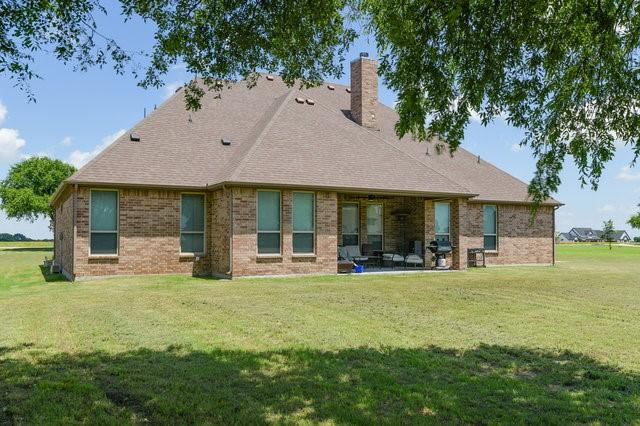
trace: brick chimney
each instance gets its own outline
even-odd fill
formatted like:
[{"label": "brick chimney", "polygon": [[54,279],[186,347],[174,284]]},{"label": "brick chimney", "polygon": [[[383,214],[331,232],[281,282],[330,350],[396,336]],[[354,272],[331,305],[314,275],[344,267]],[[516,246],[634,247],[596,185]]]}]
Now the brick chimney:
[{"label": "brick chimney", "polygon": [[362,52],[359,57],[351,62],[351,116],[354,121],[362,126],[371,128],[376,126],[376,120],[378,96],[377,61],[369,58],[367,52]]}]

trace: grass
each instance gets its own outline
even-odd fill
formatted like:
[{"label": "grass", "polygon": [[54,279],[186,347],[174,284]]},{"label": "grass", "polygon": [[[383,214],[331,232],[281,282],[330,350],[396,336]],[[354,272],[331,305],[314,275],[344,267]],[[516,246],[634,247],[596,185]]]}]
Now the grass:
[{"label": "grass", "polygon": [[0,241],[0,249],[19,247],[17,248],[34,247],[47,247],[51,249],[53,248],[53,241],[16,241],[14,242]]},{"label": "grass", "polygon": [[48,252],[36,248],[0,251],[0,423],[307,423],[615,423],[640,424],[640,249],[636,247],[559,245],[557,267],[493,268],[456,273],[364,276],[340,276],[281,279],[211,280],[177,276],[121,278],[70,284],[42,274],[37,265]]}]

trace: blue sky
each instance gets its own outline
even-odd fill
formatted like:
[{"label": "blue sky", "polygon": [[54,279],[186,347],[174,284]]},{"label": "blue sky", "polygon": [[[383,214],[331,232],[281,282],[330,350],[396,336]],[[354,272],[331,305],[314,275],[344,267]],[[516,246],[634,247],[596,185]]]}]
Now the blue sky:
[{"label": "blue sky", "polygon": [[[46,155],[80,165],[84,163],[142,118],[144,108],[150,110],[164,101],[179,86],[190,78],[180,66],[174,67],[166,78],[166,87],[156,90],[144,90],[137,87],[134,79],[130,75],[118,76],[109,68],[78,72],[46,56],[38,57],[35,68],[45,78],[31,82],[38,102],[33,103],[4,76],[0,74],[0,178],[4,177],[11,164],[29,155]],[[640,168],[628,168],[633,155],[629,148],[619,147],[615,159],[607,165],[597,192],[580,187],[577,171],[569,159],[562,174],[562,184],[556,198],[566,204],[557,211],[557,230],[567,231],[573,226],[587,226],[601,228],[603,220],[611,218],[618,228],[627,229],[633,237],[640,233],[629,228],[626,222],[640,201]],[[523,132],[498,119],[486,128],[474,120],[469,124],[463,146],[524,181],[530,181],[536,163],[527,147],[519,147]],[[101,31],[113,37],[124,47],[132,51],[149,48],[153,40],[152,27],[135,20],[123,24],[117,16],[100,18]],[[8,220],[0,211],[0,232],[23,233],[33,238],[51,237],[46,219],[33,223]],[[362,51],[368,51],[375,58],[375,44],[363,37],[352,48],[344,67],[348,71],[348,62]],[[393,105],[397,96],[381,80],[379,97],[384,104]],[[339,82],[348,83],[349,76],[347,71]]]}]

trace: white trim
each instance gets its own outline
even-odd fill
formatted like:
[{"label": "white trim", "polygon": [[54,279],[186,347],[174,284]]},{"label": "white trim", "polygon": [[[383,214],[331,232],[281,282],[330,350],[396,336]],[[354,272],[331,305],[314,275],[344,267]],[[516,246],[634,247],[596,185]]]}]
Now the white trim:
[{"label": "white trim", "polygon": [[[180,237],[179,244],[179,251],[180,256],[204,256],[207,251],[206,246],[207,238],[206,240],[207,224],[207,197],[205,192],[180,192],[180,208],[179,212],[178,225]],[[182,231],[181,227],[182,207],[183,195],[203,195],[203,231]],[[182,252],[181,238],[182,234],[202,234],[203,238],[203,252]]]},{"label": "white trim", "polygon": [[369,235],[376,236],[381,236],[381,240],[382,246],[380,250],[384,251],[385,247],[384,228],[385,228],[384,223],[384,211],[385,209],[383,201],[378,202],[374,201],[370,202],[366,202],[367,212],[366,216],[367,221],[366,222],[366,226],[368,226],[368,210],[369,206],[377,205],[381,206],[381,220],[382,230],[380,234],[369,234],[368,229],[366,229],[367,240],[367,244],[371,247],[371,243],[369,240]]},{"label": "white trim", "polygon": [[[485,248],[486,252],[491,253],[497,253],[499,248],[498,237],[498,206],[495,204],[482,204],[483,216],[483,248]],[[494,226],[495,230],[495,234],[490,234],[486,233],[484,227],[484,223],[485,207],[495,207],[495,221]],[[486,236],[495,237],[495,248],[491,249],[486,249],[484,246],[484,239]]]},{"label": "white trim", "polygon": [[[89,257],[99,258],[100,257],[111,257],[111,258],[119,256],[119,221],[120,217],[119,198],[119,189],[111,188],[89,188],[89,215],[88,219],[89,233]],[[101,253],[95,254],[91,252],[92,233],[98,233],[113,234],[115,231],[93,231],[91,228],[92,206],[92,195],[94,191],[107,192],[116,192],[116,231],[115,229],[116,237],[116,253]]]},{"label": "white trim", "polygon": [[[316,229],[317,225],[316,210],[316,200],[317,196],[315,191],[291,191],[291,229],[292,237],[291,241],[292,247],[292,255],[297,257],[302,256],[316,256]],[[312,194],[313,208],[312,216],[313,220],[313,231],[294,231],[294,216],[295,212],[294,199],[294,194],[303,193]],[[297,234],[313,234],[313,250],[310,252],[295,252],[293,243],[294,235]]]},{"label": "white trim", "polygon": [[[256,233],[256,253],[259,257],[263,257],[282,256],[282,207],[282,191],[273,189],[256,189],[255,194],[256,216],[255,215]],[[258,201],[260,192],[277,192],[279,195],[279,207],[278,211],[279,215],[279,231],[261,231],[258,229],[259,223],[259,203]],[[265,234],[279,234],[279,253],[260,253],[259,250],[259,237],[258,239],[260,233]]]},{"label": "white trim", "polygon": [[[447,236],[447,241],[451,241],[451,201],[439,201],[434,203],[434,237],[437,241],[439,236]],[[447,227],[448,231],[447,233],[437,233],[436,224],[437,226],[437,211],[436,204],[446,204],[448,207],[448,223]]]},{"label": "white trim", "polygon": [[[357,245],[360,246],[361,239],[360,238],[360,203],[356,201],[357,202],[343,202],[340,204],[341,214],[341,240],[340,242],[343,246],[343,236],[348,235],[346,236],[351,236],[356,235],[358,240]],[[356,225],[357,234],[346,233],[348,234],[343,233],[344,223],[344,216],[343,211],[344,213],[343,207],[346,205],[356,205],[356,217],[357,221]]]}]

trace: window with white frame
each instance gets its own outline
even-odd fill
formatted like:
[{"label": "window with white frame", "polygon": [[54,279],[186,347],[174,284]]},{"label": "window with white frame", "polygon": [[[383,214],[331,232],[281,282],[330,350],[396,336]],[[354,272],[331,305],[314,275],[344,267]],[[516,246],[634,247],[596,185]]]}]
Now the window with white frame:
[{"label": "window with white frame", "polygon": [[293,253],[309,254],[314,253],[315,229],[315,194],[311,192],[293,192],[293,198],[292,202],[293,206]]},{"label": "window with white frame", "polygon": [[257,242],[258,254],[281,254],[281,195],[279,191],[269,191],[263,190],[257,192]]},{"label": "window with white frame", "polygon": [[497,205],[483,205],[483,212],[484,246],[485,250],[497,250]]},{"label": "window with white frame", "polygon": [[90,254],[95,255],[117,255],[118,251],[118,192],[111,190],[91,190],[90,197]]},{"label": "window with white frame", "polygon": [[367,241],[370,246],[371,250],[383,250],[383,204],[367,204]]},{"label": "window with white frame", "polygon": [[342,246],[359,246],[359,206],[355,203],[346,203],[342,205]]},{"label": "window with white frame", "polygon": [[435,239],[438,241],[450,241],[450,203],[446,202],[436,202],[434,206],[435,208]]},{"label": "window with white frame", "polygon": [[205,241],[205,198],[203,194],[182,194],[181,201],[180,241],[181,253],[204,253]]}]

